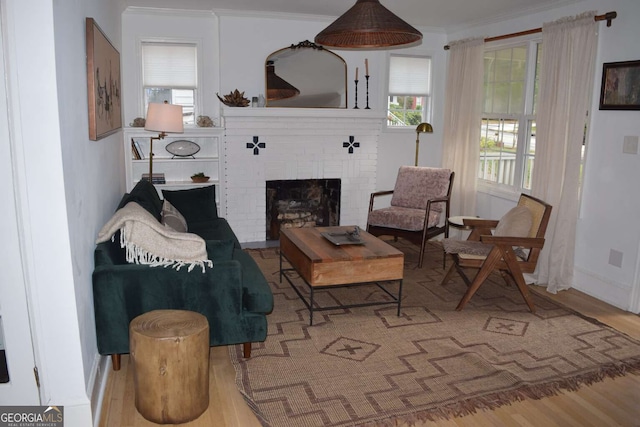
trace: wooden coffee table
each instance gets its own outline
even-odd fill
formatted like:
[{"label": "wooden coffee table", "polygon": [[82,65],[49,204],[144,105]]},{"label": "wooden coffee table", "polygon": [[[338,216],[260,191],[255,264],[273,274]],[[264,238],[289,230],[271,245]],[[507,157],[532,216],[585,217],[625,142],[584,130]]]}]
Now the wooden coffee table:
[{"label": "wooden coffee table", "polygon": [[[353,244],[335,245],[321,235],[322,232],[335,233],[342,233],[353,230],[355,226],[343,226],[341,227],[326,227],[282,229],[280,236],[280,283],[285,278],[289,283],[310,311],[310,325],[313,325],[313,312],[317,311],[387,304],[397,304],[397,315],[400,316],[404,260],[404,254],[400,251],[374,236],[360,229],[359,234],[363,244]],[[325,307],[319,307],[314,304],[314,292],[321,289],[367,285],[375,284],[391,297],[391,301],[373,302]],[[308,301],[294,284],[288,272],[296,271],[309,288],[310,293]],[[384,286],[398,281],[398,295],[393,294]],[[283,261],[286,257],[293,268],[283,268]]]}]

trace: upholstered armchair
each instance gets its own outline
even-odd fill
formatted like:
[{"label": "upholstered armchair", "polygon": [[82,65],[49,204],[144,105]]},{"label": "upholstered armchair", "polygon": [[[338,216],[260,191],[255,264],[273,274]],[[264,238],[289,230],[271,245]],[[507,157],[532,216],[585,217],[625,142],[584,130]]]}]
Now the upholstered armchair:
[{"label": "upholstered armchair", "polygon": [[[367,225],[367,231],[376,236],[387,235],[404,238],[418,245],[420,249],[418,268],[422,267],[426,243],[430,239],[444,233],[446,229],[445,222],[450,212],[450,199],[454,173],[449,169],[425,167],[401,166],[398,172],[394,190],[371,193]],[[391,195],[390,206],[378,209],[374,209],[376,198]]]},{"label": "upholstered armchair", "polygon": [[[514,281],[531,312],[535,314],[535,309],[522,273],[533,273],[536,267],[539,255],[544,243],[544,238],[552,207],[543,201],[525,194],[521,194],[518,205],[506,213],[500,220],[474,219],[464,219],[464,225],[470,227],[472,231],[467,240],[460,240],[445,238],[443,244],[445,252],[451,256],[454,262],[441,282],[443,286],[449,281],[454,271],[458,272],[469,287],[455,310],[462,310],[467,303],[493,271],[498,271],[509,286]],[[472,280],[466,275],[465,268],[477,271]]]}]

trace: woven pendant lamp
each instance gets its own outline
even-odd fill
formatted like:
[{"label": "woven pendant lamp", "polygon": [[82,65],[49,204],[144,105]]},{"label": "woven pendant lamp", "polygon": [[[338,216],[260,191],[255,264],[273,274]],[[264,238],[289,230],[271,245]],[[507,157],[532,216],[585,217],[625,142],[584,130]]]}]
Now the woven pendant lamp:
[{"label": "woven pendant lamp", "polygon": [[290,98],[299,95],[301,91],[283,79],[275,73],[275,67],[273,61],[268,61],[266,67],[267,71],[266,75],[267,85],[267,100],[277,100]]},{"label": "woven pendant lamp", "polygon": [[315,43],[326,46],[341,48],[373,48],[395,46],[414,43],[422,39],[422,33],[397,16],[380,4],[379,0],[357,0],[355,5],[326,28],[315,37]]}]

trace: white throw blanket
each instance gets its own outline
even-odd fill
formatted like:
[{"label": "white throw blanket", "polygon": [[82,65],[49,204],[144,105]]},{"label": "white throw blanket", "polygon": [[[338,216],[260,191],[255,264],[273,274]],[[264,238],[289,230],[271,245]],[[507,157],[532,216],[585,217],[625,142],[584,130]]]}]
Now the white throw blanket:
[{"label": "white throw blanket", "polygon": [[205,273],[205,266],[213,268],[213,262],[207,258],[206,245],[204,240],[196,234],[177,232],[163,225],[150,213],[135,202],[129,202],[126,206],[116,211],[112,218],[105,224],[99,233],[96,243],[101,243],[114,238],[114,234],[120,230],[120,246],[126,249],[126,262],[166,267],[170,266],[178,270],[187,264],[189,272],[196,266],[200,266]]}]

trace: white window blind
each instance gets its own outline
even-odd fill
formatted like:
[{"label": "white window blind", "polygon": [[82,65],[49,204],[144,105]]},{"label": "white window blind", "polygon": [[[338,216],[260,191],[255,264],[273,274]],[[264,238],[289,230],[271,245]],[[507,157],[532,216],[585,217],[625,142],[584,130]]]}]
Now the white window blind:
[{"label": "white window blind", "polygon": [[143,68],[143,86],[148,87],[197,88],[197,77],[196,66],[197,62],[196,53],[196,46],[191,44],[143,43],[142,46]]},{"label": "white window blind", "polygon": [[397,56],[391,55],[390,61],[389,95],[418,95],[429,96],[431,73],[430,67],[431,63],[431,59],[427,57],[419,57]]}]

